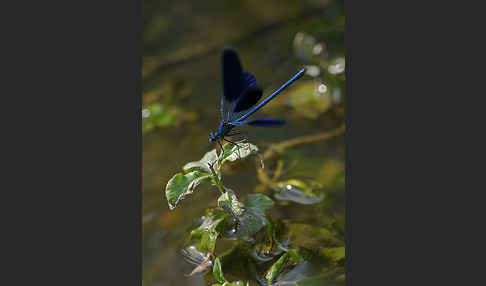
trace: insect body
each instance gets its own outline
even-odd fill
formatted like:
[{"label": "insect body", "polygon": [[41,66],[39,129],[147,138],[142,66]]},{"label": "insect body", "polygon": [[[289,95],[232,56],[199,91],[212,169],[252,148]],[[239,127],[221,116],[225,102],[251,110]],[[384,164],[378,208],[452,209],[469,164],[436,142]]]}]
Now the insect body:
[{"label": "insect body", "polygon": [[[255,76],[249,72],[244,71],[237,54],[232,48],[225,48],[222,55],[222,66],[223,92],[221,98],[221,105],[220,110],[222,119],[216,132],[211,132],[209,136],[209,142],[219,142],[223,140],[234,144],[234,142],[227,140],[226,137],[242,134],[232,128],[239,126],[261,126],[266,127],[283,125],[285,121],[281,119],[263,118],[264,119],[244,120],[261,108],[280,93],[284,89],[304,74],[305,68],[301,70],[272,94],[255,107],[252,107],[262,98],[262,89],[258,86]],[[252,109],[245,113],[250,107]]]},{"label": "insect body", "polygon": [[217,132],[211,132],[209,136],[210,142],[214,142],[214,141],[223,139],[226,135],[227,137],[230,132],[235,126],[228,123],[222,122],[221,122]]}]

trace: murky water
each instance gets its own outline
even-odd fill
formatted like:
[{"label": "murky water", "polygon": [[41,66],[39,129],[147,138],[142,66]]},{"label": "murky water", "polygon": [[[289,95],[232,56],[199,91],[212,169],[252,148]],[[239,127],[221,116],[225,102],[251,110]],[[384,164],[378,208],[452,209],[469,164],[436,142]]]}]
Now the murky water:
[{"label": "murky water", "polygon": [[[331,1],[259,1],[167,1],[143,0],[144,39],[143,48],[143,75],[144,107],[157,102],[178,109],[182,115],[176,123],[154,129],[143,135],[143,282],[145,286],[158,285],[206,285],[203,276],[184,277],[195,267],[184,261],[180,252],[187,236],[207,208],[215,207],[219,191],[203,184],[175,209],[170,212],[165,197],[165,186],[170,178],[188,162],[198,160],[215,145],[208,143],[208,134],[217,128],[220,119],[219,108],[221,88],[220,52],[223,44],[230,44],[238,51],[244,68],[254,73],[266,96],[305,65],[319,65],[319,60],[305,58],[298,50],[306,47],[296,46],[296,34],[303,31],[316,41],[308,41],[314,53],[319,51],[319,44],[324,43],[326,55],[325,62],[344,56],[342,24],[342,4]],[[286,219],[298,224],[324,225],[333,219],[344,220],[344,137],[338,136],[332,139],[294,146],[286,150],[285,154],[279,157],[288,170],[284,178],[310,178],[322,184],[323,199],[305,199],[316,204],[300,204],[287,200],[279,201],[272,211],[272,217]],[[248,128],[250,141],[265,151],[269,145],[302,136],[313,135],[336,129],[345,121],[341,103],[324,106],[312,119],[300,110],[290,91],[283,93],[251,118],[268,117],[285,118],[290,122],[281,128]],[[244,164],[235,171],[225,174],[223,182],[241,197],[258,190],[260,183],[256,167],[252,164]],[[332,88],[332,80],[307,75],[301,80],[316,84],[316,89],[322,91],[321,82]],[[343,81],[338,84],[342,102],[344,95]],[[275,163],[270,163],[264,169],[269,172],[275,169]],[[321,53],[313,57],[325,59]],[[277,201],[271,192],[265,193]]]}]

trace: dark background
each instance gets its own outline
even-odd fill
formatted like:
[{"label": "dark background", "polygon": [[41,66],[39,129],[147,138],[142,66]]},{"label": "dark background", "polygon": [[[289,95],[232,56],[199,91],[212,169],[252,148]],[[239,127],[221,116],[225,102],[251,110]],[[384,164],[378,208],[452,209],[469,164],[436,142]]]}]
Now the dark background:
[{"label": "dark background", "polygon": [[[47,282],[53,285],[140,285],[142,272],[141,210],[141,185],[141,82],[141,2],[114,3],[42,4],[5,10],[10,18],[5,42],[4,65],[8,78],[3,84],[4,136],[4,196],[6,248],[4,254],[8,263],[4,278],[21,284]],[[481,193],[481,168],[471,168],[471,161],[481,161],[480,141],[470,135],[481,133],[479,105],[472,101],[481,94],[481,73],[471,73],[480,54],[481,46],[465,36],[481,35],[480,9],[455,3],[432,7],[424,4],[366,2],[346,3],[346,63],[347,89],[346,172],[348,285],[404,285],[419,284],[464,285],[481,278],[480,266],[482,237],[476,230],[482,225],[482,200],[474,196]],[[457,134],[467,134],[466,140]]]}]

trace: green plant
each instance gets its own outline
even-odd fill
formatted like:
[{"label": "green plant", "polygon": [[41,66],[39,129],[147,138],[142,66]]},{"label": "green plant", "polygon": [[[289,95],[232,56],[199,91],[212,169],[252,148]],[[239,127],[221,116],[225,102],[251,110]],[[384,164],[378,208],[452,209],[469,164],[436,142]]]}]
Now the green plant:
[{"label": "green plant", "polygon": [[[189,276],[202,272],[212,266],[213,277],[209,278],[213,286],[222,285],[250,285],[248,281],[237,280],[231,283],[224,277],[222,264],[226,265],[225,272],[236,278],[254,276],[262,285],[314,285],[323,279],[335,280],[344,275],[344,243],[340,238],[337,231],[324,228],[278,220],[272,220],[267,212],[276,205],[271,198],[262,193],[248,194],[244,200],[239,199],[236,192],[224,185],[222,181],[223,165],[240,160],[245,160],[259,152],[258,147],[250,143],[245,143],[240,146],[225,144],[219,153],[216,149],[209,151],[198,161],[187,163],[181,172],[174,175],[168,182],[165,192],[169,207],[173,211],[186,197],[194,192],[200,184],[208,184],[214,186],[219,192],[217,207],[207,209],[200,225],[189,233],[188,242],[192,251],[196,251],[200,257],[205,257]],[[325,195],[316,196],[312,190],[321,187],[320,184],[293,179],[287,180],[279,180],[283,165],[280,160],[272,180],[259,168],[259,176],[266,187],[284,192],[287,188],[300,196],[288,199],[301,204],[304,197],[307,201],[312,198],[313,203],[321,202]],[[232,248],[217,256],[212,263],[209,257],[214,257],[217,240],[223,236],[237,239]],[[255,270],[260,262],[254,260],[255,254],[263,261],[274,261],[270,264],[266,264],[266,271]]]}]

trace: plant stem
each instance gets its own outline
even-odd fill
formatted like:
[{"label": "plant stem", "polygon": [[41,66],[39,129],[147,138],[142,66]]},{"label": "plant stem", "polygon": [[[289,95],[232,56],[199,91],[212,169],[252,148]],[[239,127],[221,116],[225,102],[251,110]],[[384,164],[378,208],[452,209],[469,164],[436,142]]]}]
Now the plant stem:
[{"label": "plant stem", "polygon": [[209,167],[212,173],[212,177],[213,181],[218,188],[222,194],[226,193],[226,191],[219,178],[217,173],[215,171],[212,164],[208,164]]}]

